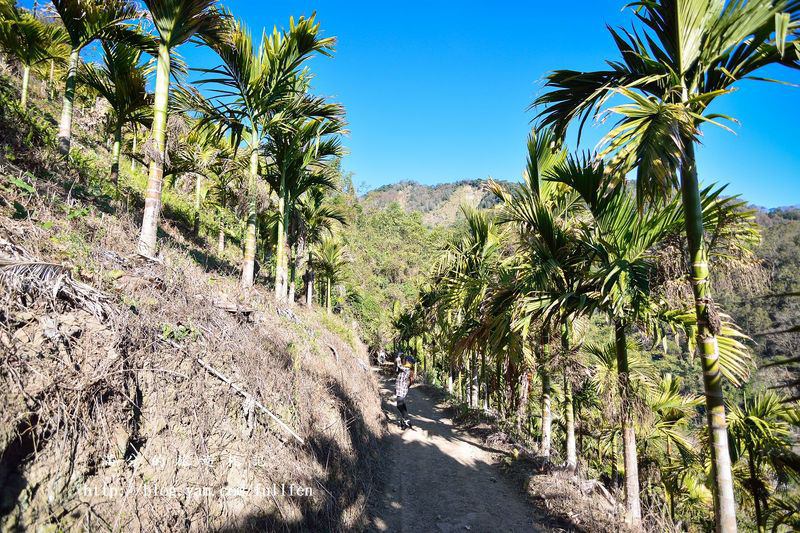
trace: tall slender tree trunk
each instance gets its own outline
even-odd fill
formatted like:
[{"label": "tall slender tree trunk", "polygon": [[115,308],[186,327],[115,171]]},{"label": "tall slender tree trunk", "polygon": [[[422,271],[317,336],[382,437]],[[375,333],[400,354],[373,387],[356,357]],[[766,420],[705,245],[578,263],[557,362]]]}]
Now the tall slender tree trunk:
[{"label": "tall slender tree trunk", "polygon": [[611,440],[611,470],[612,486],[617,487],[618,485],[618,468],[617,447],[616,442],[617,438],[616,436],[616,432],[613,432]]},{"label": "tall slender tree trunk", "polygon": [[224,223],[221,219],[219,223],[219,228],[217,246],[217,253],[220,257],[224,254],[225,248],[225,228]]},{"label": "tall slender tree trunk", "polygon": [[719,358],[719,350],[716,337],[720,327],[720,321],[713,304],[709,282],[709,267],[704,240],[702,211],[693,140],[684,138],[684,155],[681,167],[681,188],[690,261],[690,278],[695,301],[697,323],[696,342],[702,366],[707,412],[707,422],[710,436],[712,472],[714,487],[716,530],[721,533],[732,533],[737,530],[735,500],[726,418]]},{"label": "tall slender tree trunk", "polygon": [[289,291],[288,300],[291,305],[295,303],[297,280],[297,273],[302,269],[302,260],[305,254],[305,241],[302,235],[298,235],[297,240],[294,245],[292,255],[293,260],[291,266]]},{"label": "tall slender tree trunk", "polygon": [[122,127],[120,123],[117,123],[115,127],[113,144],[112,149],[111,180],[114,184],[115,188],[115,196],[118,201],[120,195],[119,178],[120,156],[122,137]]},{"label": "tall slender tree trunk", "polygon": [[520,374],[519,387],[519,395],[520,399],[518,405],[516,416],[516,428],[519,435],[522,435],[523,427],[523,422],[527,417],[530,383],[530,370],[526,363],[523,370]]},{"label": "tall slender tree trunk", "polygon": [[63,155],[68,155],[70,150],[72,122],[77,72],[80,56],[80,49],[73,49],[70,54],[68,62],[68,67],[65,85],[61,117],[60,117],[58,138],[59,150]]},{"label": "tall slender tree trunk", "polygon": [[166,154],[166,132],[168,113],[171,61],[169,48],[161,43],[159,50],[155,90],[154,111],[151,133],[152,147],[152,159],[150,163],[148,180],[145,195],[145,206],[142,221],[142,226],[138,246],[138,252],[143,255],[152,257],[156,255],[157,233],[161,209],[164,162]]},{"label": "tall slender tree trunk", "polygon": [[748,454],[748,466],[750,475],[751,487],[751,493],[753,498],[756,524],[758,532],[760,533],[766,530],[763,524],[763,519],[761,505],[761,499],[758,490],[757,478],[753,454],[753,450],[748,446],[747,452]]},{"label": "tall slender tree trunk", "polygon": [[22,83],[21,90],[20,105],[22,109],[26,109],[27,105],[28,96],[30,79],[30,66],[25,66],[23,70]]},{"label": "tall slender tree trunk", "polygon": [[625,475],[624,486],[625,493],[626,521],[633,526],[638,527],[641,522],[640,488],[638,470],[638,461],[634,423],[631,401],[631,394],[626,333],[624,324],[620,321],[615,321],[615,345],[618,374],[618,384],[621,401],[621,421],[623,441],[623,451]]},{"label": "tall slender tree trunk", "polygon": [[470,379],[470,407],[475,408],[479,408],[479,371],[477,361],[477,355],[474,350],[471,355],[470,364],[470,370],[471,374]]},{"label": "tall slender tree trunk", "polygon": [[138,163],[136,159],[138,145],[138,141],[137,128],[134,122],[132,131],[133,133],[132,137],[131,158],[131,171],[136,171],[138,167]]},{"label": "tall slender tree trunk", "polygon": [[502,367],[501,358],[497,357],[495,364],[495,379],[496,383],[495,392],[495,401],[497,410],[501,417],[504,416],[503,406],[504,400],[504,390],[502,376]]},{"label": "tall slender tree trunk", "polygon": [[486,362],[486,356],[485,352],[481,352],[481,367],[480,371],[481,375],[480,377],[482,390],[483,391],[482,398],[482,407],[486,412],[489,408],[489,390],[487,377]]},{"label": "tall slender tree trunk", "polygon": [[287,301],[289,304],[293,304],[295,299],[296,281],[296,272],[297,252],[295,246],[291,246],[290,248],[288,284],[287,295]]},{"label": "tall slender tree trunk", "polygon": [[253,135],[253,143],[250,164],[248,183],[248,209],[242,272],[240,282],[241,287],[245,288],[249,288],[253,286],[254,280],[257,239],[256,234],[257,216],[256,193],[259,166],[257,144],[255,135]]},{"label": "tall slender tree trunk", "polygon": [[306,293],[305,302],[307,307],[311,308],[313,301],[313,290],[315,279],[315,273],[313,269],[313,259],[311,253],[309,253],[307,264],[307,268],[305,276],[306,280],[306,287],[305,285]]},{"label": "tall slender tree trunk", "polygon": [[452,395],[453,394],[454,384],[453,374],[454,374],[452,363],[449,366],[448,370],[447,385],[448,394]]},{"label": "tall slender tree trunk", "polygon": [[574,407],[572,389],[572,385],[569,379],[565,367],[563,376],[564,386],[565,426],[566,426],[566,466],[567,470],[574,473],[577,468],[577,453],[575,431],[575,426]]},{"label": "tall slender tree trunk", "polygon": [[288,194],[286,180],[284,171],[282,171],[281,180],[281,187],[278,208],[278,219],[276,255],[275,294],[277,300],[282,301],[286,299],[287,291],[288,264],[287,257],[287,239],[289,215]]},{"label": "tall slender tree trunk", "polygon": [[332,313],[331,290],[331,281],[330,277],[326,277],[326,303],[327,315]]},{"label": "tall slender tree trunk", "polygon": [[548,460],[550,456],[551,440],[552,421],[551,402],[551,387],[549,371],[546,367],[549,363],[549,335],[545,331],[542,335],[542,364],[540,367],[542,394],[541,399],[541,411],[542,421],[541,426],[542,434],[540,450],[540,455]]}]

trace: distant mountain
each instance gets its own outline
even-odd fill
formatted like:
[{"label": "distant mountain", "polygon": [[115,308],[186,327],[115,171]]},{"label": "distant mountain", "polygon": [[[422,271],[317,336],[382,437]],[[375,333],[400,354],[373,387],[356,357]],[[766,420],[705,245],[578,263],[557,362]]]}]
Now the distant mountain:
[{"label": "distant mountain", "polygon": [[434,185],[424,185],[410,180],[382,186],[365,194],[361,204],[368,208],[383,209],[395,202],[399,204],[402,209],[408,212],[419,211],[423,216],[423,222],[429,226],[449,225],[457,220],[460,207],[465,204],[475,207],[485,208],[496,204],[497,200],[487,189],[488,180],[466,180],[457,182]]}]

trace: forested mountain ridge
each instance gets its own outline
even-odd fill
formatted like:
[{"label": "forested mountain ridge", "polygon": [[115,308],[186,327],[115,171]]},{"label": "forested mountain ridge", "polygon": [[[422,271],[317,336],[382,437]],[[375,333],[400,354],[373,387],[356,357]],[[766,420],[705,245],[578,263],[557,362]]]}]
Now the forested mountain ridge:
[{"label": "forested mountain ridge", "polygon": [[431,225],[450,225],[458,219],[460,206],[464,204],[474,207],[489,207],[496,204],[496,200],[487,188],[488,179],[476,179],[430,185],[426,185],[413,181],[402,181],[382,186],[368,192],[361,198],[363,205],[369,209],[380,209],[388,207],[391,203],[396,203],[404,210],[408,212],[420,212],[424,223]]},{"label": "forested mountain ridge", "polygon": [[[753,340],[751,345],[758,358],[768,360],[789,356],[800,351],[800,333],[789,333],[772,336],[760,336],[765,332],[790,326],[793,318],[800,315],[800,301],[796,298],[777,296],[771,299],[764,297],[770,294],[781,294],[797,290],[800,285],[800,208],[793,206],[773,208],[749,206],[755,213],[762,240],[756,252],[766,275],[765,284],[745,296],[736,296],[730,291],[720,290],[719,299],[724,308]],[[488,180],[464,180],[433,185],[426,185],[411,181],[402,181],[382,186],[366,193],[359,200],[364,216],[374,216],[394,220],[398,227],[411,223],[415,214],[422,223],[441,233],[455,232],[462,205],[477,208],[489,208],[497,204],[497,200],[487,187]],[[406,247],[414,248],[414,242],[420,242],[416,257],[426,257],[434,247],[430,241],[412,241],[405,242]],[[410,289],[406,287],[400,302],[408,301]],[[382,231],[391,231],[389,226],[381,224]],[[444,245],[444,239],[437,239],[437,244]],[[389,285],[396,278],[389,276]],[[362,234],[366,243],[371,239]]]}]

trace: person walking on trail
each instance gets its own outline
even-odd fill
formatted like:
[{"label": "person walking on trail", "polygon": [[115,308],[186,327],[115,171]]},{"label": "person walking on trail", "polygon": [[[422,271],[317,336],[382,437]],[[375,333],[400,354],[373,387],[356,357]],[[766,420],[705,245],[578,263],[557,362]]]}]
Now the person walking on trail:
[{"label": "person walking on trail", "polygon": [[396,360],[398,367],[398,372],[396,380],[396,391],[397,407],[401,415],[400,426],[403,429],[413,427],[408,419],[408,412],[405,400],[410,386],[413,381],[415,376],[415,372],[414,368],[416,361],[413,356],[409,355],[405,356],[401,353]]}]

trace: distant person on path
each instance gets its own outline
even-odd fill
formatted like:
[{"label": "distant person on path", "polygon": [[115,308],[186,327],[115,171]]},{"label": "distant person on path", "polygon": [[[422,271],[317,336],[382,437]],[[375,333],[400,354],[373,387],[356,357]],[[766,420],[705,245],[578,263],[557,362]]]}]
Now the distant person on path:
[{"label": "distant person on path", "polygon": [[396,391],[397,407],[401,415],[400,426],[404,429],[412,427],[408,418],[408,412],[405,401],[409,388],[415,377],[415,372],[414,368],[416,361],[414,357],[410,355],[404,356],[401,351],[396,360],[398,371],[396,382]]}]

